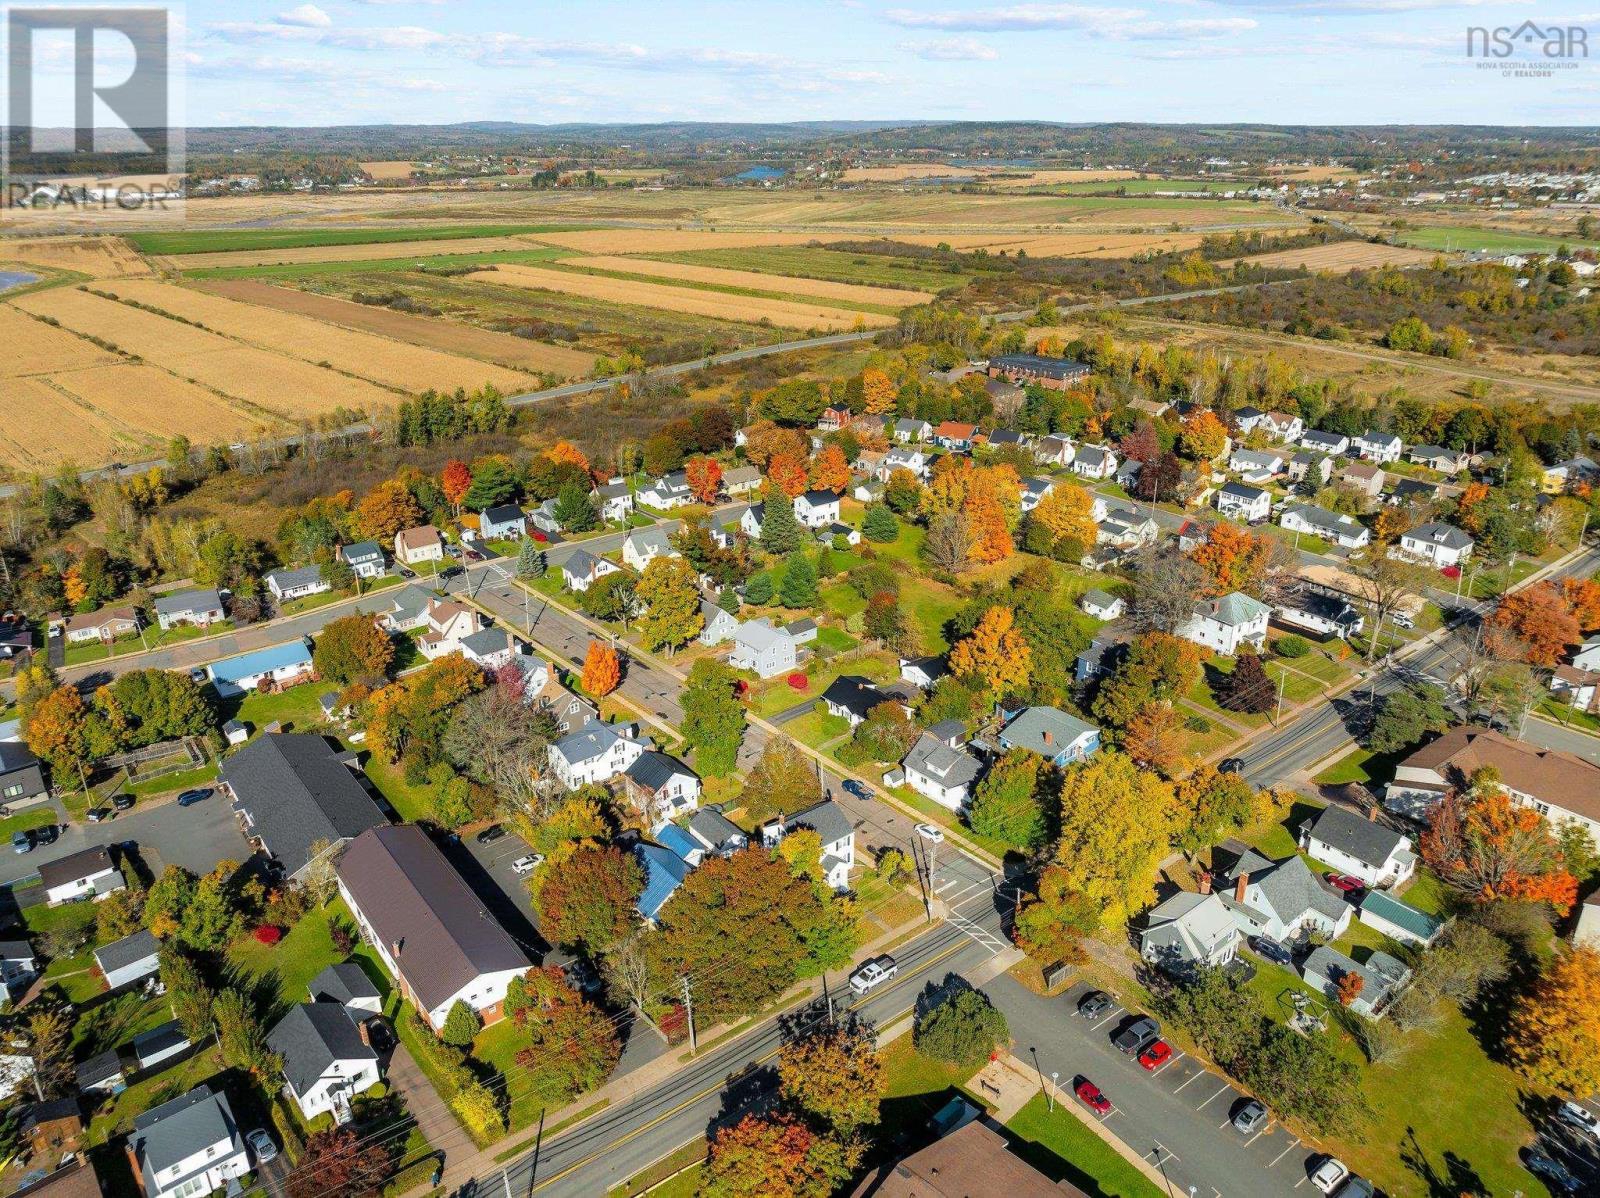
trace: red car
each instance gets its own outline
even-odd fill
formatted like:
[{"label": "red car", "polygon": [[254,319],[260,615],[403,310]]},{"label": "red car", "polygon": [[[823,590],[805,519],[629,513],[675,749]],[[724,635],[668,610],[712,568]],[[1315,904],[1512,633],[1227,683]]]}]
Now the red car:
[{"label": "red car", "polygon": [[1085,1105],[1097,1114],[1103,1116],[1108,1115],[1112,1109],[1112,1105],[1096,1085],[1087,1079],[1082,1079],[1075,1085],[1075,1094]]},{"label": "red car", "polygon": [[1168,1043],[1158,1038],[1137,1056],[1137,1061],[1146,1071],[1153,1071],[1171,1059],[1173,1051]]},{"label": "red car", "polygon": [[1366,889],[1365,884],[1359,879],[1350,876],[1333,873],[1325,874],[1325,880],[1334,888],[1347,895],[1360,893]]}]

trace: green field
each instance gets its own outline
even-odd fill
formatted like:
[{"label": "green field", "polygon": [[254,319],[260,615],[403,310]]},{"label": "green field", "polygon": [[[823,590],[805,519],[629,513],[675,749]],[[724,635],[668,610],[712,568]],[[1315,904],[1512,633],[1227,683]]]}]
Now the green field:
[{"label": "green field", "polygon": [[964,284],[968,276],[963,272],[952,272],[944,263],[876,254],[856,254],[835,250],[797,246],[699,250],[646,255],[656,260],[865,285],[892,287],[935,292]]},{"label": "green field", "polygon": [[1561,247],[1575,248],[1587,245],[1593,247],[1600,243],[1586,242],[1579,238],[1565,238],[1529,233],[1519,233],[1501,230],[1451,226],[1422,226],[1397,233],[1394,238],[1399,243],[1417,248],[1462,251],[1495,251],[1512,252],[1523,251],[1553,253]]},{"label": "green field", "polygon": [[260,279],[284,281],[334,275],[435,270],[468,267],[482,267],[503,263],[547,264],[572,255],[573,251],[552,247],[516,251],[491,251],[475,253],[444,253],[414,258],[376,259],[206,268],[184,271],[185,278]]},{"label": "green field", "polygon": [[128,238],[142,253],[168,255],[213,252],[366,244],[422,240],[440,240],[575,231],[589,227],[582,225],[501,225],[443,226],[436,228],[294,229],[256,230],[192,230],[177,232],[129,233]]}]

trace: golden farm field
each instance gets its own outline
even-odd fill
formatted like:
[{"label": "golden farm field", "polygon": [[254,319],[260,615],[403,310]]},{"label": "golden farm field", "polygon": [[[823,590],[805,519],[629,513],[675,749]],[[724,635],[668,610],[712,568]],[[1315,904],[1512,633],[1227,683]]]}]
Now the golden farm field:
[{"label": "golden farm field", "polygon": [[980,177],[997,174],[1015,175],[1020,177],[1010,180],[1013,184],[1033,186],[1050,183],[1110,181],[1138,177],[1138,172],[1127,170],[1032,170],[994,166],[969,167],[943,163],[926,163],[850,168],[843,173],[845,182],[901,182],[906,180],[953,175],[976,175]]},{"label": "golden farm field", "polygon": [[66,461],[92,466],[118,457],[119,442],[116,427],[108,420],[55,389],[41,378],[19,378],[5,381],[8,435],[0,444],[0,463],[14,470],[39,471],[52,468]]},{"label": "golden farm field", "polygon": [[674,286],[510,264],[465,276],[471,280],[564,293],[616,303],[650,307],[742,322],[766,321],[777,326],[799,329],[847,330],[859,327],[881,327],[896,323],[892,317],[778,300],[756,298]]},{"label": "golden farm field", "polygon": [[621,254],[690,251],[695,250],[803,244],[819,239],[817,234],[745,231],[610,229],[596,229],[576,232],[539,234],[528,238],[538,242],[593,254]]},{"label": "golden farm field", "polygon": [[67,331],[50,326],[9,305],[0,305],[0,345],[6,346],[4,355],[0,355],[0,377],[11,378],[35,374],[54,373],[121,361],[115,354],[99,348]]},{"label": "golden farm field", "polygon": [[205,294],[179,285],[151,281],[119,281],[104,290],[201,324],[213,331],[314,363],[326,361],[337,369],[404,391],[475,389],[489,383],[510,394],[536,388],[538,380],[532,375],[362,332],[337,327],[306,316]]},{"label": "golden farm field", "polygon": [[151,272],[150,266],[127,242],[115,237],[43,237],[0,240],[0,260],[15,260],[32,265],[76,272],[94,278],[106,278],[133,275],[148,276]]},{"label": "golden farm field", "polygon": [[667,279],[802,295],[853,303],[894,306],[908,306],[931,301],[935,297],[926,292],[828,281],[760,272],[620,256],[595,256],[563,260],[563,265],[618,272],[650,275]]},{"label": "golden farm field", "polygon": [[54,381],[137,440],[141,438],[154,446],[180,434],[197,440],[234,441],[264,424],[263,416],[223,399],[206,389],[147,364],[125,363],[62,374]]},{"label": "golden farm field", "polygon": [[434,257],[447,254],[525,251],[530,248],[528,241],[515,237],[500,236],[381,242],[357,244],[288,247],[254,250],[232,250],[191,253],[157,259],[163,266],[184,270],[235,267],[312,264],[316,263]]},{"label": "golden farm field", "polygon": [[[1265,267],[1293,268],[1302,267],[1313,272],[1330,272],[1339,273],[1388,265],[1407,266],[1427,264],[1438,256],[1437,252],[1398,246],[1353,241],[1261,254],[1242,259],[1250,264]],[[1233,261],[1223,261],[1216,264],[1220,268],[1231,266]]]},{"label": "golden farm field", "polygon": [[413,171],[413,164],[410,160],[403,161],[387,160],[385,161],[368,161],[358,163],[362,170],[375,180],[402,180],[409,179]]},{"label": "golden farm field", "polygon": [[1000,234],[942,236],[938,235],[896,235],[891,239],[931,247],[944,244],[961,251],[985,250],[989,252],[1014,254],[1021,250],[1033,257],[1058,256],[1085,257],[1126,257],[1155,250],[1163,251],[1184,250],[1198,246],[1202,238],[1199,233],[1155,234],[1082,234],[1059,233],[1007,236]]},{"label": "golden farm field", "polygon": [[24,310],[53,318],[75,332],[97,337],[164,369],[291,421],[343,408],[375,412],[396,403],[398,396],[366,381],[237,342],[125,304],[74,289],[62,288],[23,297],[13,302]]}]

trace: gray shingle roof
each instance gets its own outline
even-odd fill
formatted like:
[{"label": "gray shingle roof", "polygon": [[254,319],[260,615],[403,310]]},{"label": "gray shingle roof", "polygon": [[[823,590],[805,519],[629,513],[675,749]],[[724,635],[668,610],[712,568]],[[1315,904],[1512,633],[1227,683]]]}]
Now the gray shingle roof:
[{"label": "gray shingle roof", "polygon": [[714,850],[729,844],[748,843],[748,834],[718,811],[711,808],[700,808],[691,815],[688,821],[689,830],[703,843],[709,844]]},{"label": "gray shingle roof", "polygon": [[376,1061],[376,1054],[361,1038],[354,1023],[342,1006],[331,1003],[303,1003],[294,1007],[267,1035],[267,1045],[282,1056],[284,1076],[298,1093],[304,1094],[325,1074],[335,1061]]},{"label": "gray shingle roof", "polygon": [[94,956],[103,973],[109,973],[126,967],[158,953],[160,944],[148,930],[141,930],[93,950]]},{"label": "gray shingle roof", "polygon": [[[1236,878],[1240,872],[1249,872],[1251,882],[1260,885],[1265,900],[1284,924],[1292,923],[1306,911],[1315,911],[1335,922],[1345,914],[1346,906],[1344,900],[1326,889],[1313,874],[1303,859],[1297,855],[1269,865],[1265,868],[1245,868],[1254,854],[1248,854],[1235,868],[1229,878]],[[1255,861],[1264,860],[1256,855]]]},{"label": "gray shingle roof", "polygon": [[169,615],[217,610],[222,607],[221,595],[215,590],[203,590],[193,589],[173,593],[156,598],[152,605],[156,612]]},{"label": "gray shingle roof", "polygon": [[346,561],[355,564],[365,561],[384,558],[383,551],[377,542],[369,540],[355,543],[344,547],[342,554]]},{"label": "gray shingle roof", "polygon": [[1444,522],[1430,522],[1421,525],[1403,534],[1402,540],[1411,539],[1439,544],[1455,549],[1464,549],[1474,544],[1471,536],[1459,528]]},{"label": "gray shingle roof", "polygon": [[853,825],[841,806],[830,800],[824,801],[787,818],[784,825],[786,831],[793,831],[798,828],[808,828],[817,832],[823,845],[828,845],[852,835]]},{"label": "gray shingle roof", "polygon": [[477,656],[485,656],[504,651],[510,644],[510,637],[503,629],[492,626],[481,629],[465,638],[461,642],[462,648]]},{"label": "gray shingle roof", "polygon": [[968,785],[975,781],[982,767],[974,757],[960,749],[955,749],[930,734],[922,734],[904,758],[903,765],[909,771],[914,770],[923,776],[935,779],[943,786],[950,787]]},{"label": "gray shingle roof", "polygon": [[280,568],[269,572],[264,578],[270,585],[275,583],[278,590],[290,590],[305,586],[317,584],[323,581],[322,567],[317,564],[295,568]]},{"label": "gray shingle roof", "polygon": [[1037,706],[1027,708],[1016,715],[1001,731],[1007,745],[1030,750],[1051,759],[1084,733],[1098,731],[1095,726],[1055,707]]},{"label": "gray shingle roof", "polygon": [[376,999],[381,997],[377,987],[358,963],[351,961],[328,966],[309,983],[308,992],[313,1002],[331,1002],[343,1005],[362,999]]},{"label": "gray shingle roof", "polygon": [[584,549],[576,549],[563,563],[562,568],[564,573],[576,578],[587,578],[592,574],[598,564],[598,560]]},{"label": "gray shingle roof", "polygon": [[[242,1147],[239,1130],[225,1094],[215,1093],[204,1083],[188,1093],[143,1113],[135,1118],[129,1147],[142,1167],[148,1193],[165,1191],[184,1179],[164,1179],[159,1187],[154,1185],[154,1176],[216,1145],[227,1145],[233,1152]],[[197,1172],[213,1167],[214,1161],[205,1161]]]},{"label": "gray shingle roof", "polygon": [[1371,866],[1381,866],[1400,845],[1402,835],[1381,823],[1367,819],[1343,807],[1329,806],[1309,822],[1310,834],[1317,839]]},{"label": "gray shingle roof", "polygon": [[694,774],[687,766],[666,754],[652,750],[642,753],[626,771],[627,776],[636,784],[653,792],[668,783],[677,774]]}]

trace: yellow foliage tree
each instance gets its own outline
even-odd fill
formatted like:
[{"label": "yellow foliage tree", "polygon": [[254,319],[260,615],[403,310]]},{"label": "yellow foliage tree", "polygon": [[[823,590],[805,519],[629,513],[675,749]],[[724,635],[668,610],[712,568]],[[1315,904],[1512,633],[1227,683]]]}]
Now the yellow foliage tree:
[{"label": "yellow foliage tree", "polygon": [[1531,989],[1517,1000],[1511,1012],[1507,1049],[1513,1066],[1537,1086],[1565,1094],[1590,1094],[1600,1087],[1600,954],[1587,946],[1557,953]]},{"label": "yellow foliage tree", "polygon": [[1120,751],[1103,750],[1088,760],[1065,770],[1061,790],[1061,830],[1056,859],[1066,872],[1066,883],[1098,908],[1103,926],[1118,926],[1154,898],[1154,882],[1159,862],[1169,850],[1177,822],[1177,805],[1173,786]]},{"label": "yellow foliage tree", "polygon": [[1097,529],[1093,517],[1093,498],[1086,489],[1075,484],[1064,483],[1058,485],[1036,505],[1031,514],[1033,520],[1048,530],[1054,542],[1069,537],[1088,547],[1094,545]]},{"label": "yellow foliage tree", "polygon": [[862,379],[863,393],[866,411],[871,414],[880,415],[889,411],[894,407],[896,400],[896,390],[892,381],[883,370],[873,367],[863,370]]},{"label": "yellow foliage tree", "polygon": [[80,575],[77,565],[73,564],[68,566],[62,577],[62,581],[65,598],[68,605],[75,608],[86,599],[88,592],[87,587]]},{"label": "yellow foliage tree", "polygon": [[1031,648],[1016,627],[1013,608],[998,605],[989,608],[980,619],[972,633],[953,647],[949,658],[952,671],[961,677],[978,679],[997,697],[1011,690],[1025,686],[1031,674]]}]

